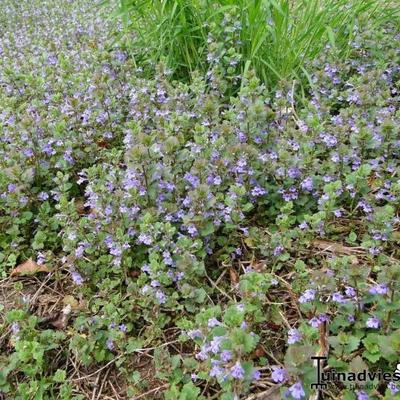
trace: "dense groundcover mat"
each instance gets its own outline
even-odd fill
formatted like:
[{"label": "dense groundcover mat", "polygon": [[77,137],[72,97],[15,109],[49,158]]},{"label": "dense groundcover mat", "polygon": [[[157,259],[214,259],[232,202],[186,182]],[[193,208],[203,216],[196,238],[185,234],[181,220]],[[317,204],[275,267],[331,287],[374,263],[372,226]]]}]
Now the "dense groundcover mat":
[{"label": "dense groundcover mat", "polygon": [[[335,399],[356,400],[400,398],[400,374],[395,372],[400,359],[400,218],[400,101],[399,34],[395,25],[358,29],[345,58],[337,58],[328,46],[317,59],[307,64],[307,86],[295,80],[277,82],[273,89],[261,82],[250,68],[240,77],[232,68],[238,61],[238,54],[212,43],[207,74],[193,72],[189,81],[175,80],[161,61],[151,72],[137,64],[126,47],[116,44],[115,31],[122,27],[109,19],[110,11],[87,0],[3,0],[0,4],[0,399],[223,399]],[[226,41],[230,47],[237,25],[226,20]]]}]

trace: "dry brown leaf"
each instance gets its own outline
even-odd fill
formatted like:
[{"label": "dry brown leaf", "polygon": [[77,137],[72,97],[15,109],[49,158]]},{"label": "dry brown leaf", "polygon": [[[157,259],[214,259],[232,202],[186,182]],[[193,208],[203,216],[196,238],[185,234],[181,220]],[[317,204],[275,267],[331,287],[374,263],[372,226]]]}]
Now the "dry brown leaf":
[{"label": "dry brown leaf", "polygon": [[30,258],[30,259],[19,265],[11,271],[10,275],[11,277],[15,276],[26,275],[32,275],[39,272],[50,272],[50,269],[45,265],[40,265],[38,264]]},{"label": "dry brown leaf", "polygon": [[317,239],[311,242],[312,246],[317,248],[322,251],[327,251],[333,253],[350,255],[355,254],[365,254],[365,250],[362,249],[357,247],[351,247],[345,246],[339,243]]},{"label": "dry brown leaf", "polygon": [[255,248],[255,245],[252,239],[253,238],[247,237],[244,240],[245,244],[250,248]]},{"label": "dry brown leaf", "polygon": [[41,321],[42,324],[49,324],[55,328],[61,330],[65,330],[68,325],[72,308],[70,304],[67,304],[62,310],[60,313],[53,315],[50,316]]},{"label": "dry brown leaf", "polygon": [[265,391],[250,395],[250,396],[245,399],[246,400],[279,400],[282,398],[280,393],[280,389],[281,385],[275,385]]},{"label": "dry brown leaf", "polygon": [[62,313],[55,319],[48,322],[54,327],[59,330],[63,330],[66,329],[69,320],[69,316]]},{"label": "dry brown leaf", "polygon": [[64,305],[70,305],[73,311],[79,309],[79,304],[78,300],[77,300],[71,295],[66,295],[63,299],[62,301]]},{"label": "dry brown leaf", "polygon": [[85,203],[83,199],[75,199],[75,206],[77,211],[79,215],[82,215],[86,213],[85,207]]},{"label": "dry brown leaf", "polygon": [[253,359],[258,358],[265,356],[266,353],[264,347],[262,345],[258,345],[255,349],[251,355],[252,360]]},{"label": "dry brown leaf", "polygon": [[257,262],[254,261],[253,263],[252,261],[251,268],[254,270],[258,272],[262,272],[266,269],[266,265],[265,261],[261,261]]},{"label": "dry brown leaf", "polygon": [[235,269],[231,268],[229,268],[230,277],[231,283],[234,287],[235,286],[239,283],[239,278],[238,274]]},{"label": "dry brown leaf", "polygon": [[104,140],[101,140],[97,141],[98,146],[102,148],[108,148],[110,147],[109,143]]}]

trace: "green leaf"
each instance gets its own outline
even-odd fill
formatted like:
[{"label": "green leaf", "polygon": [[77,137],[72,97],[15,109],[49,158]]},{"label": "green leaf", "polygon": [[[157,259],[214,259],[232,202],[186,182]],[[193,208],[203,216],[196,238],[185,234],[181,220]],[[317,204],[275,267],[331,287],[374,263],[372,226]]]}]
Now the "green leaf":
[{"label": "green leaf", "polygon": [[379,335],[375,333],[370,333],[362,341],[367,351],[371,353],[378,353],[379,351],[379,344],[378,346]]},{"label": "green leaf", "polygon": [[141,348],[142,348],[143,342],[143,340],[139,339],[132,338],[128,340],[128,343],[126,347],[126,351],[128,354],[132,353]]},{"label": "green leaf", "polygon": [[381,358],[381,354],[377,353],[371,353],[367,351],[364,351],[362,354],[364,358],[368,359],[370,362],[375,363]]},{"label": "green leaf", "polygon": [[361,356],[357,356],[350,361],[349,369],[352,373],[353,372],[357,373],[364,370],[367,370],[368,368],[367,364],[364,361]]},{"label": "green leaf", "polygon": [[215,229],[214,224],[212,222],[208,222],[201,230],[200,232],[202,236],[208,236],[214,233]]},{"label": "green leaf", "polygon": [[196,387],[191,381],[183,386],[182,390],[179,397],[179,400],[197,400],[200,393],[200,388]]},{"label": "green leaf", "polygon": [[65,381],[66,377],[66,371],[64,370],[58,369],[55,373],[53,377],[54,382],[56,382],[61,383]]},{"label": "green leaf", "polygon": [[344,347],[346,351],[346,352],[350,353],[357,349],[359,347],[360,339],[360,338],[354,336],[350,336],[349,338],[348,336],[348,341],[346,345]]},{"label": "green leaf", "polygon": [[351,243],[354,243],[356,241],[357,237],[356,233],[352,231],[349,235],[348,237],[348,241]]}]

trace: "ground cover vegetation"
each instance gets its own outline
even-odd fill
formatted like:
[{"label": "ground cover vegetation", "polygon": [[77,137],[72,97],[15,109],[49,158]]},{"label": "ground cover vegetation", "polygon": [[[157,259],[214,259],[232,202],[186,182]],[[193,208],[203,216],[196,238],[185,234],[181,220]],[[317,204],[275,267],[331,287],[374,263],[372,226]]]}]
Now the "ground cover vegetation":
[{"label": "ground cover vegetation", "polygon": [[[400,353],[400,250],[399,22],[395,3],[371,1],[300,1],[130,2],[95,4],[89,0],[3,1],[0,5],[0,394],[4,399],[225,399],[317,399],[310,385],[317,378],[310,356],[327,355],[327,369],[341,372],[382,371],[395,373]],[[328,399],[362,400],[400,398],[398,382],[376,379],[368,387],[348,388],[341,384],[331,385],[321,394]]]}]

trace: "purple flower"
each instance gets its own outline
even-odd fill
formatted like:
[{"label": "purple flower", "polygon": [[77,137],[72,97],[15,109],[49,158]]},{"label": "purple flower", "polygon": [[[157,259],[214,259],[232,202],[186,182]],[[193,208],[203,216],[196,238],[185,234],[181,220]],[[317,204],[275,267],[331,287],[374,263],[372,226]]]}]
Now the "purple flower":
[{"label": "purple flower", "polygon": [[283,368],[273,367],[273,371],[271,375],[272,380],[276,383],[282,383],[286,381],[288,377],[288,373],[287,373],[286,369]]},{"label": "purple flower", "polygon": [[208,320],[208,327],[212,328],[213,327],[221,325],[221,324],[216,318],[212,318]]},{"label": "purple flower", "polygon": [[315,317],[313,317],[310,321],[309,319],[309,323],[312,327],[317,328],[322,322],[319,318]]},{"label": "purple flower", "polygon": [[157,300],[160,304],[164,304],[167,300],[167,298],[165,294],[161,290],[157,290],[155,294]]},{"label": "purple flower", "polygon": [[71,274],[72,279],[76,285],[82,285],[84,283],[84,279],[83,278],[78,272],[74,271]]},{"label": "purple flower", "polygon": [[369,317],[366,322],[366,326],[369,328],[373,328],[376,329],[380,327],[380,320],[378,318],[374,317]]},{"label": "purple flower", "polygon": [[224,336],[215,336],[211,342],[210,343],[210,351],[215,354],[219,352],[220,346],[223,340],[224,340]]},{"label": "purple flower", "polygon": [[239,361],[237,361],[234,366],[230,369],[232,377],[236,379],[240,380],[244,378],[244,374],[245,372]]},{"label": "purple flower", "polygon": [[261,378],[261,374],[259,370],[257,369],[253,369],[251,376],[252,380],[259,380]]},{"label": "purple flower", "polygon": [[37,260],[37,264],[42,265],[45,263],[46,259],[45,255],[41,252],[38,252]]},{"label": "purple flower", "polygon": [[350,287],[346,287],[345,292],[346,296],[353,298],[356,297],[356,292],[354,288],[349,286]]},{"label": "purple flower", "polygon": [[397,394],[400,390],[394,382],[390,382],[387,386],[393,396]]},{"label": "purple flower", "polygon": [[196,227],[194,227],[196,226],[192,224],[187,227],[188,232],[192,238],[193,237],[194,237],[198,235],[198,232]]},{"label": "purple flower", "polygon": [[303,190],[311,192],[313,189],[313,181],[311,177],[306,177],[301,183],[301,187]]},{"label": "purple flower", "polygon": [[201,338],[202,336],[202,334],[200,330],[198,329],[194,330],[191,330],[187,332],[187,335],[193,340],[197,338]]},{"label": "purple flower", "polygon": [[371,294],[378,295],[384,295],[388,293],[388,289],[387,285],[383,284],[377,284],[369,289],[369,293]]},{"label": "purple flower", "polygon": [[294,399],[299,400],[305,396],[305,393],[301,383],[299,382],[298,382],[290,386],[288,390],[290,394]]},{"label": "purple flower", "polygon": [[122,332],[126,332],[127,330],[127,328],[125,324],[120,324],[119,326],[119,330]]},{"label": "purple flower", "polygon": [[381,250],[381,248],[373,246],[368,249],[368,250],[371,255],[376,255],[380,254]]},{"label": "purple flower", "polygon": [[354,315],[349,315],[347,318],[348,322],[352,323],[356,320],[355,319]]},{"label": "purple flower", "polygon": [[302,338],[302,336],[299,330],[295,329],[290,329],[288,332],[288,344],[293,344],[299,342]]},{"label": "purple flower", "polygon": [[335,210],[333,212],[335,216],[336,217],[338,218],[342,216],[342,211],[339,209]]},{"label": "purple flower", "polygon": [[139,235],[138,239],[138,243],[141,244],[141,243],[146,245],[150,245],[152,243],[152,239],[151,236],[143,233]]},{"label": "purple flower", "polygon": [[198,375],[194,373],[192,373],[191,376],[192,381],[195,381],[193,382],[197,381],[198,377]]},{"label": "purple flower", "polygon": [[217,378],[222,376],[224,372],[224,370],[220,367],[217,365],[215,365],[211,368],[210,373],[210,377],[217,377]]},{"label": "purple flower", "polygon": [[321,322],[327,322],[328,320],[328,316],[325,314],[323,313],[319,315],[318,318]]},{"label": "purple flower", "polygon": [[27,148],[29,149],[24,150],[24,155],[27,157],[32,157],[34,154],[33,150],[31,148]]},{"label": "purple flower", "polygon": [[232,358],[232,352],[228,350],[225,350],[221,352],[220,357],[222,361],[226,363],[227,362],[231,360]]},{"label": "purple flower", "polygon": [[40,192],[38,195],[38,199],[42,201],[44,201],[48,199],[49,197],[48,193],[44,192]]},{"label": "purple flower", "polygon": [[309,228],[308,224],[304,221],[303,222],[299,224],[299,228],[302,230],[308,229]]},{"label": "purple flower", "polygon": [[288,169],[288,176],[293,179],[294,179],[298,178],[301,174],[300,170],[296,167],[293,167]]},{"label": "purple flower", "polygon": [[284,247],[280,245],[278,245],[274,248],[273,252],[273,256],[277,257],[278,256],[283,253],[284,249]]},{"label": "purple flower", "polygon": [[369,398],[369,397],[366,392],[361,390],[357,390],[356,392],[357,396],[357,400],[368,400]]},{"label": "purple flower", "polygon": [[200,181],[198,177],[193,175],[189,173],[187,173],[184,175],[184,179],[194,187],[197,187],[200,183]]},{"label": "purple flower", "polygon": [[199,360],[204,361],[208,358],[208,355],[206,351],[202,350],[200,352],[196,354],[195,358]]},{"label": "purple flower", "polygon": [[320,136],[320,138],[325,145],[330,148],[336,146],[337,144],[337,140],[335,136],[325,133],[321,133]]},{"label": "purple flower", "polygon": [[306,289],[303,294],[300,296],[299,301],[301,303],[306,303],[315,299],[316,291],[313,289]]},{"label": "purple flower", "polygon": [[83,247],[85,246],[80,245],[80,247],[79,245],[75,251],[75,256],[78,258],[82,258],[84,253],[85,248]]},{"label": "purple flower", "polygon": [[251,194],[252,196],[256,197],[264,195],[267,193],[266,190],[259,186],[256,186],[256,187],[252,189]]},{"label": "purple flower", "polygon": [[341,293],[337,292],[335,292],[334,294],[333,292],[332,299],[333,301],[339,303],[339,304],[343,304],[347,302],[348,300],[344,298],[344,297]]},{"label": "purple flower", "polygon": [[15,335],[19,333],[20,329],[20,324],[19,326],[18,322],[13,322],[11,326],[12,333]]},{"label": "purple flower", "polygon": [[110,337],[106,342],[107,349],[108,348],[111,352],[114,348],[114,343],[112,339]]}]

